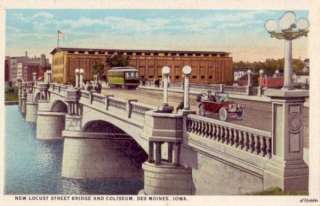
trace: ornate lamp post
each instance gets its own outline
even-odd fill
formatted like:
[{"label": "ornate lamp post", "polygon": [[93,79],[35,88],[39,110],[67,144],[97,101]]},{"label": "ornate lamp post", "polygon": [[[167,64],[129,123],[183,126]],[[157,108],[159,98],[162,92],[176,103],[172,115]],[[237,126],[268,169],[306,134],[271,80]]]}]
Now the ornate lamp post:
[{"label": "ornate lamp post", "polygon": [[271,19],[266,21],[265,28],[271,36],[272,38],[281,39],[285,40],[285,51],[284,80],[284,84],[282,89],[292,89],[292,82],[291,78],[292,74],[292,40],[296,39],[303,36],[307,36],[308,32],[309,25],[309,21],[307,19],[303,18],[296,20],[296,14],[292,11],[286,11],[278,21]]},{"label": "ornate lamp post", "polygon": [[80,70],[81,69],[77,68],[75,70],[75,87],[78,88],[79,86],[79,78]]},{"label": "ornate lamp post", "polygon": [[168,66],[164,66],[162,69],[163,81],[163,103],[164,107],[166,105],[168,105],[168,77],[170,72],[170,68]]},{"label": "ornate lamp post", "polygon": [[189,66],[187,65],[183,67],[184,81],[184,104],[183,108],[184,110],[188,110],[190,109],[189,98],[189,77],[192,71],[192,68]]},{"label": "ornate lamp post", "polygon": [[85,69],[81,68],[79,70],[79,86],[81,90],[83,86],[83,80],[84,70]]}]

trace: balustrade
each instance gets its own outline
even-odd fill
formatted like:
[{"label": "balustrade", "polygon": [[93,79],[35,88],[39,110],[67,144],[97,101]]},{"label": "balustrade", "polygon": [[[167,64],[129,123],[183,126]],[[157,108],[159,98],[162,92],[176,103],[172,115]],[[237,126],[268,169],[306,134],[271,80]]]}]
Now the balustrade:
[{"label": "balustrade", "polygon": [[232,146],[239,149],[264,157],[271,158],[272,154],[272,140],[270,132],[251,128],[238,125],[226,122],[222,122],[217,120],[190,114],[187,118],[187,132],[192,134],[228,145]]}]

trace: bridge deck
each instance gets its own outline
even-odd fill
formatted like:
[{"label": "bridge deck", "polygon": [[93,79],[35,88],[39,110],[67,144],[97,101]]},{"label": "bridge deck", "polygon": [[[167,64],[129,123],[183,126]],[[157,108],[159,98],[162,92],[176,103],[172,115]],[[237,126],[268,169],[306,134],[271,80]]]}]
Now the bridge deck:
[{"label": "bridge deck", "polygon": [[[239,120],[231,119],[227,121],[232,122],[237,124],[252,127],[258,129],[270,131],[272,127],[271,123],[272,115],[271,109],[272,111],[271,103],[253,101],[245,100],[241,100],[237,99],[236,102],[245,104],[246,106],[244,118],[243,120]],[[136,99],[140,102],[146,104],[156,106],[160,106],[162,102],[162,93],[158,91],[152,91],[139,89],[135,90],[115,89],[105,89],[101,92],[106,95],[108,94],[112,94],[119,98],[124,99]],[[305,139],[304,143],[305,147],[309,147],[309,130],[308,126],[309,118],[309,108],[304,108],[304,119]],[[183,94],[169,92],[169,104],[176,108],[177,106],[183,98]],[[191,95],[190,99],[191,107],[192,109],[197,111],[197,107],[196,96]],[[216,119],[218,115],[212,114],[208,116],[210,116]]]}]

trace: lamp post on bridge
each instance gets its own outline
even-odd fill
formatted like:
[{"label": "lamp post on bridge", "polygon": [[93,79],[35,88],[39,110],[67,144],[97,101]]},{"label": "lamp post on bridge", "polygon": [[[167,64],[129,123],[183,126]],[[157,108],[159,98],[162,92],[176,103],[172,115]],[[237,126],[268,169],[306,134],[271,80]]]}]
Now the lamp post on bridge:
[{"label": "lamp post on bridge", "polygon": [[79,70],[79,86],[81,90],[83,87],[83,80],[84,70],[85,69],[81,68]]},{"label": "lamp post on bridge", "polygon": [[273,38],[279,39],[283,39],[285,43],[285,53],[284,60],[285,58],[284,75],[284,84],[282,89],[289,90],[293,88],[292,85],[292,40],[296,39],[303,36],[307,36],[308,32],[309,25],[309,21],[307,19],[303,18],[296,20],[296,14],[292,11],[286,11],[278,21],[271,19],[265,22],[265,28],[271,36]]},{"label": "lamp post on bridge", "polygon": [[79,68],[76,68],[75,71],[75,87],[78,88],[79,84],[79,75],[80,71]]},{"label": "lamp post on bridge", "polygon": [[168,80],[170,71],[170,67],[166,66],[165,65],[162,69],[163,85],[163,103],[161,108],[160,111],[166,113],[171,113],[173,111],[173,107],[168,105]]},{"label": "lamp post on bridge", "polygon": [[187,65],[183,67],[184,81],[184,104],[183,108],[184,110],[188,110],[190,109],[189,98],[189,77],[192,71],[192,68],[188,65]]}]

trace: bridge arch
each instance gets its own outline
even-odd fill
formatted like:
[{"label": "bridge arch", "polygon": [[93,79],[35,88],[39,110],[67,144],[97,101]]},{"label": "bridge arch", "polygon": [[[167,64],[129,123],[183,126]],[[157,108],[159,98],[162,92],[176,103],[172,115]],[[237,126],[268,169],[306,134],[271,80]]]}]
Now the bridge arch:
[{"label": "bridge arch", "polygon": [[120,128],[116,126],[111,123],[104,120],[91,120],[93,121],[88,121],[82,128],[83,133],[84,132],[96,132],[103,133],[107,134],[110,138],[114,138],[115,139],[120,138],[124,140],[125,141],[118,141],[119,147],[122,153],[126,156],[130,157],[134,162],[134,164],[141,166],[143,162],[147,161],[147,154],[143,147],[141,147],[137,141],[123,130]]},{"label": "bridge arch", "polygon": [[55,112],[60,112],[67,113],[68,109],[66,108],[68,108],[66,103],[61,100],[57,100],[53,102],[51,107],[50,111]]}]

